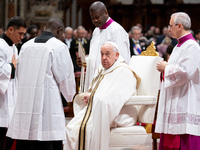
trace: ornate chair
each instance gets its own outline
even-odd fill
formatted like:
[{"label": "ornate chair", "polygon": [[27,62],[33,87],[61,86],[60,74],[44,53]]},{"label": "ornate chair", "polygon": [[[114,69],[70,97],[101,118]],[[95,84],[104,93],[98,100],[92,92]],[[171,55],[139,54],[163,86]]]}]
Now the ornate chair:
[{"label": "ornate chair", "polygon": [[[121,112],[128,114],[134,120],[135,124],[131,126],[111,128],[110,145],[110,150],[137,149],[141,148],[144,149],[152,150],[152,136],[151,132],[152,124],[154,120],[155,111],[157,102],[157,97],[159,88],[160,80],[160,73],[156,70],[156,66],[157,62],[161,61],[163,58],[158,57],[153,44],[152,43],[142,55],[151,55],[149,56],[132,56],[130,63],[130,66],[135,73],[140,76],[141,82],[137,91],[137,96],[132,96],[128,102],[126,103]],[[128,107],[132,107],[132,110],[126,108]],[[137,126],[135,122],[139,122],[139,124]],[[155,51],[152,51],[152,47],[153,49]],[[140,124],[145,124],[144,126]]]}]

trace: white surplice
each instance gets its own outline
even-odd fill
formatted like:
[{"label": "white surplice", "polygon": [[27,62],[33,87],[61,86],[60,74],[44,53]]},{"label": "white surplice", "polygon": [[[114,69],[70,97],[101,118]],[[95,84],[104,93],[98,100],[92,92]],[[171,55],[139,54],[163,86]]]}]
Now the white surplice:
[{"label": "white surplice", "polygon": [[165,76],[161,86],[161,90],[159,102],[157,119],[156,124],[156,128],[155,132],[161,133],[174,134],[188,134],[200,136],[200,76],[200,47],[194,40],[190,39],[183,43],[180,47],[176,46],[173,50],[172,54],[171,54],[169,59],[168,64],[165,69]]},{"label": "white surplice", "polygon": [[95,71],[101,63],[101,55],[100,51],[101,47],[104,43],[108,41],[112,41],[116,43],[119,49],[119,52],[126,62],[129,63],[130,59],[129,38],[127,33],[121,25],[116,22],[112,22],[106,29],[102,29],[96,28],[95,29],[93,32],[92,38],[90,44],[89,56],[87,62],[85,85],[84,91],[87,91],[92,82],[92,81]]},{"label": "white surplice", "polygon": [[52,37],[45,43],[34,43],[34,39],[30,40],[23,45],[19,56],[17,68],[16,72],[17,88],[18,88],[17,95],[17,101],[10,127],[8,129],[7,136],[14,139],[35,140],[45,141],[62,140],[66,140],[65,120],[60,92],[62,93],[65,98],[69,103],[72,99],[75,93],[75,81],[72,61],[67,47],[64,43],[57,39]]},{"label": "white surplice", "polygon": [[[91,115],[89,118],[86,128],[86,132],[85,149],[88,150],[108,150],[109,148],[110,132],[110,128],[113,124],[115,119],[119,114],[122,107],[136,91],[136,85],[137,81],[133,73],[125,63],[121,63],[124,59],[118,59],[111,68],[105,70],[101,65],[98,69],[95,74],[95,78],[97,79],[94,83],[92,87],[92,91],[90,97],[94,93],[92,105],[91,110]],[[68,123],[66,127],[67,135],[67,142],[64,146],[64,150],[71,150],[78,149],[79,130],[82,120],[87,108],[90,109],[88,103],[88,106],[83,102],[79,99],[74,101],[75,117]],[[97,78],[98,74],[104,75],[103,79],[100,81],[101,75]],[[96,85],[97,89],[95,90]]]},{"label": "white surplice", "polygon": [[12,69],[10,64],[8,64],[12,62],[13,53],[14,54],[16,59],[18,57],[18,53],[17,49],[15,45],[9,46],[7,42],[4,39],[0,38],[0,127],[8,127],[9,124],[11,120],[13,113],[16,99],[14,98],[15,96],[16,91],[15,86],[15,79],[11,79],[11,71]]}]

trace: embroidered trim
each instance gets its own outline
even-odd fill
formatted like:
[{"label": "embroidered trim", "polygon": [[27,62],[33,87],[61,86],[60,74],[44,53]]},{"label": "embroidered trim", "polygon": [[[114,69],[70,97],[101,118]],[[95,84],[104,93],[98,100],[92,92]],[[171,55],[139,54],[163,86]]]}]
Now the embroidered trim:
[{"label": "embroidered trim", "polygon": [[186,113],[173,114],[175,113],[171,114],[164,114],[164,118],[165,118],[164,122],[171,124],[183,124],[187,123],[195,125],[200,125],[200,115],[197,115]]},{"label": "embroidered trim", "polygon": [[86,132],[86,127],[88,122],[91,115],[92,109],[93,98],[97,88],[104,77],[104,75],[100,75],[99,79],[95,87],[90,96],[86,112],[85,113],[84,117],[81,124],[79,131],[79,139],[78,150],[85,150],[85,146]]}]

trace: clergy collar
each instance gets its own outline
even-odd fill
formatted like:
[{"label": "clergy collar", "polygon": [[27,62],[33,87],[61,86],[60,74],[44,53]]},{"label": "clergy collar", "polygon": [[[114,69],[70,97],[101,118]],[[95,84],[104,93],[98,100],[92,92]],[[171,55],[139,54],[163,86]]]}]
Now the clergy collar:
[{"label": "clergy collar", "polygon": [[179,47],[185,42],[190,39],[195,40],[191,33],[187,33],[189,34],[184,35],[177,39],[178,43],[177,47]]},{"label": "clergy collar", "polygon": [[43,31],[40,36],[36,37],[34,42],[37,43],[46,43],[50,38],[54,37],[53,33],[47,31]]},{"label": "clergy collar", "polygon": [[9,38],[4,32],[1,37],[2,38],[6,41],[9,46],[12,46],[14,44],[10,38]]},{"label": "clergy collar", "polygon": [[105,29],[113,22],[115,21],[111,19],[113,18],[111,18],[109,17],[105,24],[100,27],[99,29]]}]

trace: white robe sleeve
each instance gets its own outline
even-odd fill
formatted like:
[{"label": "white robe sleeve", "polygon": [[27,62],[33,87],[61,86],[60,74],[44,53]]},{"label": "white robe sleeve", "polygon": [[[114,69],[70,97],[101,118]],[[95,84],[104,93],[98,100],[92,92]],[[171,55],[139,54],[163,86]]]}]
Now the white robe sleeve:
[{"label": "white robe sleeve", "polygon": [[118,28],[116,32],[113,32],[112,38],[113,36],[113,41],[117,44],[119,48],[119,52],[120,54],[128,64],[130,60],[130,48],[129,50],[130,45],[128,35],[124,29],[122,28]]},{"label": "white robe sleeve", "polygon": [[[199,68],[198,70],[200,64],[196,63],[195,59],[196,60],[200,58],[196,57],[199,56],[199,50],[195,49],[195,46],[193,45],[191,45],[187,50],[182,53],[178,61],[177,60],[177,64],[173,64],[166,66],[165,71],[165,80],[164,78],[165,84],[165,88],[180,86],[188,82],[196,73],[197,72],[199,72]],[[191,52],[192,51],[194,52]]]},{"label": "white robe sleeve", "polygon": [[57,82],[59,85],[60,91],[68,102],[71,102],[76,91],[75,85],[75,81],[74,72],[72,61],[67,46],[64,45],[59,48],[63,50],[61,50],[56,54],[58,55],[57,58],[53,63],[52,69]]},{"label": "white robe sleeve", "polygon": [[6,62],[5,60],[5,56],[2,51],[1,49],[0,52],[0,93],[4,94],[6,91],[8,87],[10,81],[11,71],[11,65]]}]

